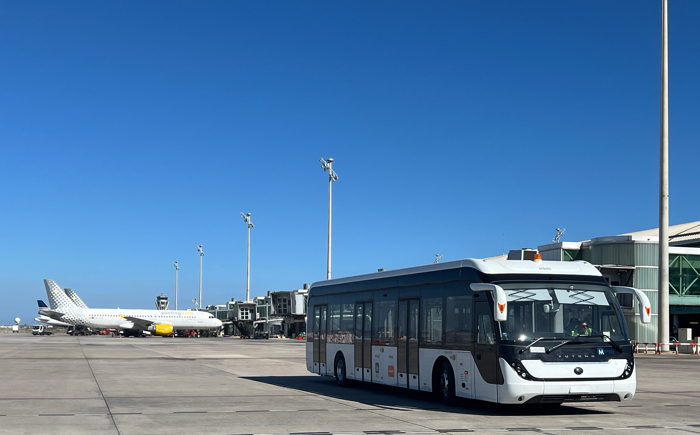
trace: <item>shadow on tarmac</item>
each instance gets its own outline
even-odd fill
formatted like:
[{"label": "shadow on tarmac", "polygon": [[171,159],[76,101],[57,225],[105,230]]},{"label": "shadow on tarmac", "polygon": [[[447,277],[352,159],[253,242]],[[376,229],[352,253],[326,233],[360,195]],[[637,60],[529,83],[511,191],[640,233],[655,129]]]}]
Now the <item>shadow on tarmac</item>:
[{"label": "shadow on tarmac", "polygon": [[338,387],[332,377],[308,376],[278,376],[242,377],[244,379],[338,399],[357,402],[361,404],[400,411],[409,411],[415,408],[423,410],[428,410],[460,414],[494,416],[540,416],[573,415],[605,415],[614,413],[582,407],[562,405],[502,405],[467,399],[458,399],[456,407],[449,407],[441,403],[431,393],[408,390],[383,385],[354,382],[347,388]]}]

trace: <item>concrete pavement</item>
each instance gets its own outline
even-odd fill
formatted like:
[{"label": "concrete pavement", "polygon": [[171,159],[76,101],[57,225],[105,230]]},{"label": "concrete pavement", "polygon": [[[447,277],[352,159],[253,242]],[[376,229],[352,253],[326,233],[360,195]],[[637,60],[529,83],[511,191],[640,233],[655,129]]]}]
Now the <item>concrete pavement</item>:
[{"label": "concrete pavement", "polygon": [[242,340],[235,338],[188,339],[184,338],[118,338],[106,336],[76,337],[61,335],[41,337],[24,334],[0,335],[0,434],[216,434],[354,434],[361,435],[459,433],[529,432],[568,434],[625,430],[635,434],[700,433],[700,356],[641,356],[637,359],[638,391],[633,402],[586,403],[549,408],[531,407],[509,407],[466,401],[454,408],[445,407],[424,393],[399,391],[393,388],[369,385],[341,389],[329,378],[323,378],[306,372],[304,343],[296,340]]}]

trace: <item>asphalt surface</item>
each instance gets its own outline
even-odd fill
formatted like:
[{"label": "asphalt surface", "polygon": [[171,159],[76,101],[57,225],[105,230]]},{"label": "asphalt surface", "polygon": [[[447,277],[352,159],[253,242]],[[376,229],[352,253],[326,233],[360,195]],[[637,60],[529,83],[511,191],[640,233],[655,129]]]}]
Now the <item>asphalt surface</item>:
[{"label": "asphalt surface", "polygon": [[332,378],[323,378],[306,372],[304,342],[292,340],[242,340],[235,338],[118,338],[106,336],[74,337],[63,335],[40,337],[27,334],[0,334],[0,434],[222,434],[369,435],[461,433],[524,433],[563,434],[620,432],[633,434],[700,433],[700,356],[644,355],[637,358],[638,382],[637,396],[630,402],[586,403],[553,407],[502,406],[462,400],[455,408],[445,407],[427,394],[371,385],[338,388]]}]

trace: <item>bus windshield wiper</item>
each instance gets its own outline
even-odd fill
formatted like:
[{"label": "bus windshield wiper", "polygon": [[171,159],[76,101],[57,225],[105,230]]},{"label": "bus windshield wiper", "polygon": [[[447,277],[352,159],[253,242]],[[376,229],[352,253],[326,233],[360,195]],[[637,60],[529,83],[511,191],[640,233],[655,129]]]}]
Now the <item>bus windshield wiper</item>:
[{"label": "bus windshield wiper", "polygon": [[594,337],[607,338],[607,340],[608,341],[604,340],[602,341],[608,343],[619,353],[623,353],[623,349],[614,341],[608,335],[604,334],[597,334],[593,335],[589,335],[585,337]]},{"label": "bus windshield wiper", "polygon": [[551,337],[539,337],[534,340],[529,344],[525,347],[519,350],[519,354],[522,354],[528,349],[541,340],[560,340],[563,338]]},{"label": "bus windshield wiper", "polygon": [[575,339],[570,339],[563,342],[550,348],[544,351],[548,354],[568,344],[580,344],[585,343],[578,339],[578,337],[573,338]]},{"label": "bus windshield wiper", "polygon": [[565,345],[573,343],[578,344],[589,343],[596,343],[591,341],[581,341],[580,338],[591,337],[607,338],[608,341],[602,340],[605,342],[610,344],[617,352],[622,353],[623,349],[607,335],[603,334],[597,334],[595,335],[577,336],[572,339],[563,342],[550,348],[545,351],[548,354],[561,347]]}]

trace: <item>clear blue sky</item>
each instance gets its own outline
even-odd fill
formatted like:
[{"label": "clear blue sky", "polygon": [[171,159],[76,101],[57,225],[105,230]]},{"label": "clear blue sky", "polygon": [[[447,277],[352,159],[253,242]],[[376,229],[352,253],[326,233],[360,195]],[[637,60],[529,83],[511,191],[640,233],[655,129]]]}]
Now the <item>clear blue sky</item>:
[{"label": "clear blue sky", "polygon": [[[160,292],[174,297],[174,260],[180,261],[180,308],[189,307],[198,290],[199,257],[194,244],[204,244],[204,304],[245,297],[246,227],[238,213],[252,212],[251,294],[256,296],[326,278],[327,177],[317,159],[331,156],[340,179],[334,184],[333,277],[430,263],[438,252],[447,260],[498,255],[505,250],[549,243],[557,227],[566,227],[565,240],[579,240],[657,227],[660,59],[660,1],[565,1],[490,2],[0,2],[0,190],[2,245],[0,252],[0,324],[18,316],[29,322],[36,314],[36,299],[45,299],[44,277],[76,290],[90,306],[151,308]],[[700,220],[698,160],[700,129],[700,1],[670,0],[670,154],[671,224]]]}]

